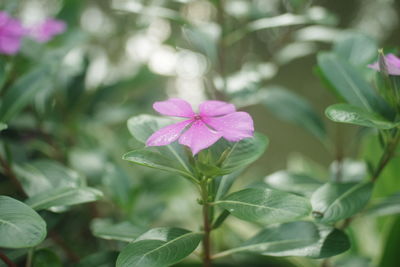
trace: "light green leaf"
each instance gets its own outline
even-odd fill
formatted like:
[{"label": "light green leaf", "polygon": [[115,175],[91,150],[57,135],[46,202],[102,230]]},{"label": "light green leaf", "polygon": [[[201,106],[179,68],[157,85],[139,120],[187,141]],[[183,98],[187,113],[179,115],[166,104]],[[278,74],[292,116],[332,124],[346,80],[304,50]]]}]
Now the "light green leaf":
[{"label": "light green leaf", "polygon": [[323,74],[324,78],[333,86],[335,91],[345,100],[350,104],[372,112],[376,110],[381,114],[386,114],[389,108],[385,102],[379,97],[375,91],[363,77],[358,72],[354,67],[334,53],[320,53],[318,56],[318,64]]},{"label": "light green leaf", "polygon": [[178,228],[156,228],[150,230],[142,235],[135,241],[124,248],[118,257],[116,265],[118,267],[132,267],[136,266],[141,267],[162,267],[174,264],[180,261],[192,253],[196,249],[202,238],[202,234],[192,232]]},{"label": "light green leaf", "polygon": [[312,214],[316,220],[322,223],[333,223],[349,217],[360,211],[366,205],[370,198],[372,193],[373,185],[370,181],[366,183],[328,183],[319,188],[311,197],[311,202],[313,210]]},{"label": "light green leaf", "polygon": [[320,116],[316,112],[313,108],[308,101],[301,97],[288,90],[278,87],[273,87],[265,90],[262,103],[272,112],[278,117],[283,120],[293,123],[305,129],[318,138],[323,141],[326,139],[326,130],[322,120]]},{"label": "light green leaf", "polygon": [[318,188],[324,183],[316,179],[306,175],[301,174],[297,174],[286,171],[279,171],[267,176],[266,176],[264,180],[268,186],[274,189],[280,190],[282,191],[295,193],[308,196],[314,192]]},{"label": "light green leaf", "polygon": [[[367,169],[367,165],[364,161],[356,160],[348,158],[345,158],[339,161],[341,162],[335,161],[330,165],[330,172],[331,180],[339,182],[343,183],[354,182],[360,182],[368,175]],[[338,181],[338,175],[340,176]]]},{"label": "light green leaf", "polygon": [[43,87],[47,87],[50,82],[49,78],[51,71],[51,66],[47,65],[42,67],[37,68],[23,76],[16,81],[11,88],[10,87],[2,98],[0,109],[0,122],[6,122],[8,121],[23,109],[30,101],[35,94]]},{"label": "light green leaf", "polygon": [[345,34],[334,43],[334,47],[333,49],[335,53],[355,66],[359,66],[364,68],[371,60],[375,58],[377,54],[378,48],[376,41],[368,36],[364,34],[356,32],[348,32]]},{"label": "light green leaf", "polygon": [[36,195],[26,200],[26,204],[36,210],[41,210],[46,209],[63,206],[67,206],[91,202],[95,201],[99,199],[103,196],[102,192],[96,189],[88,187],[82,187],[80,188],[58,188],[51,191],[44,192]]},{"label": "light green leaf", "polygon": [[379,216],[384,216],[389,215],[400,214],[400,192],[385,198],[379,202],[373,205],[369,208],[366,211],[366,215]]},{"label": "light green leaf", "polygon": [[8,128],[8,125],[4,123],[1,123],[0,121],[0,131],[2,131]]},{"label": "light green leaf", "polygon": [[231,143],[231,147],[224,160],[221,166],[222,170],[227,173],[231,173],[240,169],[247,166],[262,156],[268,145],[269,141],[267,137],[259,133],[255,133],[253,138],[247,138],[235,143]]},{"label": "light green leaf", "polygon": [[183,35],[189,43],[193,48],[207,56],[207,58],[214,62],[217,60],[217,54],[218,56],[217,47],[217,43],[216,45],[217,40],[209,33],[212,30],[210,25],[206,24],[206,25],[200,27],[196,25],[196,27],[182,27]]},{"label": "light green leaf", "polygon": [[293,222],[267,227],[262,230],[253,237],[245,242],[239,247],[221,252],[215,255],[215,258],[224,257],[233,254],[247,252],[275,256],[291,256],[291,250],[296,254],[296,250],[312,244],[318,242],[319,236],[317,227],[311,222],[297,221],[299,222]]},{"label": "light green leaf", "polygon": [[12,198],[5,196],[0,196],[0,247],[7,248],[22,248],[35,246],[42,242],[46,236],[46,223],[33,209],[21,202]]},{"label": "light green leaf", "polygon": [[400,123],[391,122],[382,117],[378,114],[371,111],[367,111],[359,107],[348,104],[336,104],[328,107],[325,112],[326,116],[333,121],[337,122],[357,125],[366,127],[370,127],[380,129],[389,129],[400,126]]},{"label": "light green leaf", "polygon": [[15,165],[13,168],[26,193],[31,197],[41,193],[45,193],[58,188],[75,188],[86,185],[82,177],[75,171],[65,167],[56,161],[44,160],[32,161],[19,165]]},{"label": "light green leaf", "polygon": [[249,188],[231,194],[221,200],[214,202],[214,204],[227,210],[233,215],[243,220],[262,223],[265,224],[284,222],[307,216],[311,212],[311,207],[307,199],[296,195],[280,191],[270,189],[258,188]]},{"label": "light green leaf", "polygon": [[139,165],[147,166],[148,167],[162,170],[174,173],[176,173],[185,177],[192,178],[191,173],[186,171],[186,170],[181,168],[181,165],[177,164],[177,162],[166,157],[158,152],[147,149],[139,149],[126,153],[123,157],[123,159]]},{"label": "light green leaf", "polygon": [[94,219],[91,223],[91,230],[94,236],[105,239],[110,240],[116,240],[128,242],[132,242],[134,240],[143,233],[145,232],[143,228],[134,225],[127,221],[114,224],[111,220],[107,219]]},{"label": "light green leaf", "polygon": [[[127,121],[128,128],[133,137],[142,143],[145,144],[148,137],[161,128],[174,122],[172,120],[154,116],[146,115],[139,115],[131,118]],[[166,146],[155,147],[154,150],[160,152],[164,156],[176,162],[176,164],[180,166],[180,169],[184,169],[186,172],[191,173],[191,169],[189,164],[184,150],[184,146],[176,143],[171,144]]]}]

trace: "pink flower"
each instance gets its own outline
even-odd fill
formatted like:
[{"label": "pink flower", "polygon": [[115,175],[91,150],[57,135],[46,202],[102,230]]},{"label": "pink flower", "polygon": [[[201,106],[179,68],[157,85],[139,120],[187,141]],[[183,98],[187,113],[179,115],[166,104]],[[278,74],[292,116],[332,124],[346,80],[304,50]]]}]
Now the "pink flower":
[{"label": "pink flower", "polygon": [[10,55],[15,54],[19,51],[22,37],[26,34],[26,30],[22,26],[19,20],[13,18],[9,16],[9,14],[3,11],[0,11],[0,53]]},{"label": "pink flower", "polygon": [[42,43],[50,41],[54,36],[63,33],[66,29],[66,25],[63,21],[50,18],[38,24],[31,28],[31,32],[30,33],[31,37],[35,39],[38,42]]},{"label": "pink flower", "polygon": [[[391,54],[388,54],[384,57],[388,73],[388,74],[393,75],[400,75],[400,58],[396,57],[395,55],[390,53]],[[379,61],[368,65],[368,67],[375,70],[380,71]]]},{"label": "pink flower", "polygon": [[222,137],[229,141],[236,142],[245,138],[252,137],[254,132],[253,121],[250,115],[245,112],[236,112],[235,105],[224,102],[212,100],[201,103],[199,107],[199,113],[195,113],[192,109],[189,103],[181,99],[173,98],[166,101],[155,102],[152,107],[158,112],[163,115],[187,118],[186,120],[164,127],[157,131],[148,138],[146,144],[148,146],[162,146],[170,144],[179,138],[179,144],[189,146],[194,156],[200,151],[209,147],[219,140]]}]

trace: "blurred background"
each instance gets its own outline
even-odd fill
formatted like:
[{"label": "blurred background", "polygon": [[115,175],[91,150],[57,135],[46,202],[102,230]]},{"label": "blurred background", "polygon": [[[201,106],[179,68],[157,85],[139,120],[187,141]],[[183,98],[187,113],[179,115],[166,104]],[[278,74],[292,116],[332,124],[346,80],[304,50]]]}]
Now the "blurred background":
[{"label": "blurred background", "polygon": [[[156,115],[151,103],[173,97],[183,98],[195,106],[207,99],[218,99],[232,102],[253,116],[256,130],[267,135],[271,142],[266,154],[246,171],[235,186],[239,187],[262,181],[266,175],[284,168],[300,170],[313,169],[323,179],[329,179],[329,165],[338,157],[356,157],[366,150],[360,148],[360,131],[356,127],[336,125],[324,118],[324,108],[337,101],[316,74],[316,53],[331,49],[334,42],[356,35],[374,41],[375,45],[364,51],[356,51],[355,56],[370,62],[376,60],[376,49],[381,46],[391,50],[399,46],[400,26],[400,1],[392,0],[225,0],[146,0],[1,0],[0,7],[29,26],[50,16],[66,22],[67,30],[46,44],[37,43],[27,39],[23,41],[21,51],[12,57],[2,55],[2,68],[7,74],[2,86],[1,98],[9,85],[25,74],[40,68],[50,68],[41,76],[35,76],[40,88],[28,96],[8,122],[8,129],[1,133],[2,153],[12,155],[14,170],[25,187],[29,175],[40,177],[64,172],[81,177],[88,184],[102,190],[106,197],[98,203],[73,208],[66,213],[43,212],[54,238],[47,242],[59,244],[54,250],[62,262],[72,264],[86,259],[86,266],[98,266],[90,260],[102,258],[105,266],[116,257],[112,252],[122,247],[121,242],[102,240],[101,228],[127,221],[126,230],[139,232],[154,226],[169,225],[199,228],[199,210],[191,186],[182,179],[122,162],[121,155],[138,145],[130,135],[125,122],[131,117],[145,113]],[[239,237],[234,237],[223,231],[217,233],[216,249],[236,243],[255,232],[257,227],[232,219],[227,224]],[[280,260],[250,257],[245,259],[239,258],[229,263],[250,266],[311,266],[319,262],[294,259]],[[316,119],[322,126],[315,130],[291,112],[291,102],[282,101],[281,95],[291,95],[308,112],[318,114]],[[0,193],[22,197],[4,177],[0,179]],[[380,244],[373,244],[359,253],[370,260],[381,252],[375,251]],[[39,166],[46,164],[55,168],[51,174],[44,173]],[[367,68],[360,67],[360,71],[369,75]],[[186,262],[197,262],[194,257]]]}]

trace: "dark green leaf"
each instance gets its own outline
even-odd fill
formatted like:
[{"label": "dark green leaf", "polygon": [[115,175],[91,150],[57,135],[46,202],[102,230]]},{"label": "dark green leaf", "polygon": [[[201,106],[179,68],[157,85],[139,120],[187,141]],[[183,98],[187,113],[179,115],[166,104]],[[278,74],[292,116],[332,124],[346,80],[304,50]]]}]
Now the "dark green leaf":
[{"label": "dark green leaf", "polygon": [[26,200],[26,204],[36,210],[41,210],[46,209],[63,206],[67,206],[91,202],[95,201],[99,199],[103,196],[102,192],[96,189],[88,187],[82,187],[80,188],[58,188],[51,191],[44,192],[36,195]]},{"label": "dark green leaf", "polygon": [[326,116],[333,121],[343,123],[351,124],[368,127],[371,127],[379,129],[389,129],[400,126],[400,123],[394,123],[389,121],[382,117],[378,114],[371,111],[367,111],[364,109],[348,104],[336,104],[328,107],[325,112]]},{"label": "dark green leaf", "polygon": [[45,66],[33,70],[20,78],[14,83],[12,87],[8,89],[6,93],[2,98],[0,110],[0,122],[7,122],[14,116],[18,113],[29,103],[32,98],[41,88],[49,86],[49,76],[51,72],[50,66]]},{"label": "dark green leaf", "polygon": [[370,199],[373,187],[372,183],[369,182],[365,183],[328,183],[319,188],[312,196],[311,201],[313,211],[313,215],[316,220],[322,223],[333,223],[349,217],[360,211],[367,203]]},{"label": "dark green leaf", "polygon": [[293,123],[302,127],[321,140],[326,140],[326,130],[321,118],[312,107],[308,101],[301,97],[287,90],[282,88],[277,87],[265,90],[265,94],[263,96],[263,104],[272,112],[279,118],[289,122]]},{"label": "dark green leaf", "polygon": [[247,166],[262,156],[268,145],[269,141],[267,137],[259,133],[255,133],[253,138],[247,138],[240,141],[232,144],[232,146],[227,154],[225,159],[222,163],[221,168],[225,173],[231,173],[240,169]]},{"label": "dark green leaf", "polygon": [[94,219],[91,224],[91,230],[94,236],[105,239],[112,240],[117,240],[121,241],[130,242],[136,239],[140,235],[145,232],[143,228],[134,225],[129,222],[121,222],[116,224],[112,223],[112,221],[108,219]]},{"label": "dark green leaf", "polygon": [[93,266],[100,267],[115,267],[115,263],[118,255],[118,252],[114,251],[100,251],[102,252],[97,252],[86,257],[81,260],[77,265],[77,267],[95,267]]},{"label": "dark green leaf", "polygon": [[34,252],[34,254],[32,262],[32,266],[35,267],[61,267],[62,265],[60,258],[52,251],[48,249],[41,249],[39,250]]},{"label": "dark green leaf", "polygon": [[377,110],[381,114],[387,114],[389,109],[387,105],[377,94],[364,78],[360,75],[356,69],[343,59],[332,53],[320,53],[318,56],[318,64],[324,76],[334,88],[338,94],[350,104],[364,109],[371,112]]},{"label": "dark green leaf", "polygon": [[19,248],[32,247],[37,245],[43,241],[46,235],[46,223],[33,209],[21,202],[6,196],[0,196],[0,247],[9,248]]},{"label": "dark green leaf", "polygon": [[156,228],[151,230],[150,230],[141,236],[135,241],[124,248],[118,257],[116,265],[118,267],[131,267],[135,266],[146,267],[160,267],[172,265],[180,261],[192,253],[196,249],[202,238],[202,234],[188,231],[183,229],[175,228]]},{"label": "dark green leaf", "polygon": [[303,195],[307,195],[307,196],[311,194],[324,183],[316,179],[306,175],[301,174],[297,174],[286,171],[279,171],[265,177],[264,181],[266,182],[269,187],[282,191],[295,193]]},{"label": "dark green leaf", "polygon": [[300,218],[308,215],[311,211],[311,207],[308,200],[302,197],[292,194],[280,191],[260,188],[249,188],[231,194],[221,200],[215,202],[216,205],[228,210],[233,215],[243,220],[262,223],[273,223],[284,222]]},{"label": "dark green leaf", "polygon": [[221,252],[215,255],[216,258],[227,256],[235,253],[248,252],[274,256],[290,256],[293,250],[295,254],[297,249],[301,249],[318,241],[319,237],[318,230],[314,223],[300,221],[298,222],[291,222],[274,226],[267,227],[248,240],[239,247]]}]

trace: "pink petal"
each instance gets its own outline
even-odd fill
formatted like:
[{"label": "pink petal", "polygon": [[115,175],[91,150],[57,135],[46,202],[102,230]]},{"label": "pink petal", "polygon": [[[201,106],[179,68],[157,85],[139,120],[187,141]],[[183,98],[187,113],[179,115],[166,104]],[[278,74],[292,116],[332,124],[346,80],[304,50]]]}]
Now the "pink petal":
[{"label": "pink petal", "polygon": [[11,55],[15,54],[19,51],[21,43],[21,38],[17,37],[7,36],[0,36],[0,53]]},{"label": "pink petal", "polygon": [[248,113],[244,112],[236,112],[220,117],[215,117],[217,118],[209,117],[203,118],[203,121],[210,126],[220,133],[224,138],[230,141],[238,141],[245,138],[253,137],[254,130],[253,121],[251,117]]},{"label": "pink petal", "polygon": [[30,34],[37,42],[41,42],[42,43],[50,41],[54,36],[63,33],[66,29],[66,25],[64,21],[48,18],[48,19],[41,23],[33,27]]},{"label": "pink petal", "polygon": [[181,99],[176,98],[172,98],[166,101],[156,102],[153,104],[153,108],[158,112],[161,114],[169,116],[184,117],[190,118],[194,116],[195,116],[195,114],[192,109],[189,103]]},{"label": "pink petal", "polygon": [[209,100],[211,101],[206,101],[200,104],[199,109],[201,117],[202,116],[218,116],[227,114],[232,113],[236,111],[235,106],[232,104],[221,101],[213,100]]},{"label": "pink petal", "polygon": [[187,125],[188,125],[194,120],[187,120],[167,126],[160,129],[154,133],[147,139],[146,144],[148,146],[162,146],[167,145],[177,140],[181,133]]},{"label": "pink petal", "polygon": [[[392,75],[400,75],[400,58],[397,57],[393,54],[388,54],[385,56],[385,60],[388,73]],[[380,71],[379,63],[377,62],[368,65],[368,67],[375,70]]]},{"label": "pink petal", "polygon": [[192,125],[187,131],[183,133],[179,139],[179,143],[187,146],[191,148],[193,155],[196,155],[200,151],[211,146],[213,144],[221,137],[221,134],[210,129],[200,120],[196,120]]}]

